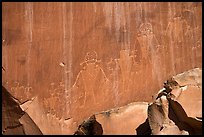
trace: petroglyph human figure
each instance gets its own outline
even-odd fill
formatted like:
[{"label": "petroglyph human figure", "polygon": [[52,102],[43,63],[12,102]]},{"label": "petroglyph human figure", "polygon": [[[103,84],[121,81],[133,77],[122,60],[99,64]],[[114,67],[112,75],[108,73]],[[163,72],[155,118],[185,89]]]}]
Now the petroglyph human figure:
[{"label": "petroglyph human figure", "polygon": [[[104,87],[104,85],[108,80],[104,72],[100,66],[97,64],[100,62],[97,58],[97,53],[94,51],[90,51],[92,52],[88,52],[85,57],[85,61],[82,63],[80,64],[84,66],[84,67],[79,73],[77,76],[77,78],[72,88],[72,103],[79,102],[80,106],[81,107],[82,107],[87,103],[89,104],[98,103],[100,97],[104,95],[101,94],[105,91],[102,91]],[[101,89],[101,93],[100,91]]]},{"label": "petroglyph human figure", "polygon": [[188,37],[189,40],[193,35],[194,35],[192,31],[195,31],[193,30],[198,29],[196,21],[196,18],[193,12],[189,10],[185,10],[180,13],[182,14],[176,15],[170,20],[170,21],[167,27],[166,31],[166,35],[172,42],[172,44],[177,44],[177,46],[179,46],[178,44],[182,42],[184,42],[185,39],[183,38]]},{"label": "petroglyph human figure", "polygon": [[142,60],[145,62],[142,64],[146,64],[145,68],[147,68],[149,64],[150,66],[151,64],[152,71],[152,75],[158,82],[159,84],[161,81],[161,77],[159,73],[161,72],[159,66],[161,66],[161,60],[159,56],[159,51],[161,47],[156,37],[153,32],[153,29],[152,24],[148,23],[142,23],[139,28],[139,33],[137,39],[141,48],[142,56]]},{"label": "petroglyph human figure", "polygon": [[146,58],[145,59],[150,55],[151,58],[151,54],[149,53],[158,51],[158,49],[160,46],[160,45],[156,37],[153,32],[153,28],[151,24],[149,23],[142,23],[139,28],[139,33],[137,39],[142,49],[142,53],[144,52],[146,56],[142,56]]},{"label": "petroglyph human figure", "polygon": [[[189,57],[194,57],[193,53],[189,52],[191,51],[199,37],[201,37],[201,33],[198,31],[200,30],[198,26],[197,25],[196,18],[192,10],[184,10],[179,14],[174,16],[170,21],[167,27],[166,32],[168,43],[172,49],[174,53],[174,57],[177,63],[182,65],[185,64],[184,59],[185,61],[188,57],[190,59],[190,62],[192,62],[192,66],[194,66],[194,60],[192,60]],[[186,52],[189,53],[191,54],[187,56]],[[187,47],[185,47],[186,44],[190,45]],[[180,51],[181,52],[176,52],[176,51]],[[186,64],[189,65],[191,64]]]},{"label": "petroglyph human figure", "polygon": [[120,98],[125,98],[127,97],[126,91],[127,93],[130,89],[132,84],[131,79],[131,75],[132,67],[134,62],[133,60],[134,57],[131,55],[130,54],[131,51],[129,49],[125,49],[120,51],[120,58],[118,59],[112,59],[112,57],[108,63],[107,62],[108,69],[110,73],[110,79],[112,83],[112,90],[115,95],[114,94],[116,101],[116,105],[120,99],[120,103],[121,102]]},{"label": "petroglyph human figure", "polygon": [[201,31],[199,30],[201,30],[197,24],[196,19],[196,17],[192,11],[186,10],[187,11],[183,11],[181,15],[181,18],[185,21],[187,26],[186,27],[184,33],[184,35],[187,41],[188,40],[187,44],[188,43],[190,42],[188,41],[191,41],[193,46],[197,45],[195,43],[195,42],[200,41],[200,40],[202,36]]},{"label": "petroglyph human figure", "polygon": [[117,106],[119,102],[119,85],[120,87],[119,83],[119,79],[120,71],[119,71],[120,69],[118,61],[120,59],[115,59],[111,58],[109,62],[107,63],[108,75],[109,73],[108,77],[111,83],[112,83],[112,87],[111,91],[113,94],[115,98],[114,101],[115,99],[114,103],[116,107]]},{"label": "petroglyph human figure", "polygon": [[149,23],[142,23],[139,28],[139,32],[137,38],[137,39],[141,48],[141,52],[143,53],[142,56],[142,60],[148,63],[150,63],[153,59],[154,61],[154,57],[156,57],[157,52],[155,51],[157,51],[159,47],[159,43],[153,32],[153,29],[151,24]]},{"label": "petroglyph human figure", "polygon": [[184,27],[183,26],[187,25],[187,22],[184,20],[179,16],[174,18],[169,22],[169,23],[167,27],[166,34],[169,38],[174,44],[177,42],[178,42],[178,43],[182,41],[182,37],[184,33],[183,32]]}]

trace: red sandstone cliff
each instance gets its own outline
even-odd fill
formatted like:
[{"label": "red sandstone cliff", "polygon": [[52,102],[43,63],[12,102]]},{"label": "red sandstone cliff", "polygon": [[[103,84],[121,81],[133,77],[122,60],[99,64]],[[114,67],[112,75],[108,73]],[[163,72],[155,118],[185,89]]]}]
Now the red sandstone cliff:
[{"label": "red sandstone cliff", "polygon": [[[27,111],[29,115],[44,134],[73,134],[79,124],[91,115],[99,112],[126,105],[132,102],[152,102],[151,96],[157,93],[158,90],[162,88],[162,83],[174,75],[196,67],[202,68],[202,30],[202,8],[201,3],[194,2],[188,3],[169,3],[161,2],[145,3],[141,2],[135,3],[105,3],[101,2],[83,3],[64,3],[28,2],[16,3],[2,2],[2,84],[13,97],[17,98],[22,109]],[[179,101],[183,103],[183,97]],[[46,126],[51,125],[52,129]]]}]

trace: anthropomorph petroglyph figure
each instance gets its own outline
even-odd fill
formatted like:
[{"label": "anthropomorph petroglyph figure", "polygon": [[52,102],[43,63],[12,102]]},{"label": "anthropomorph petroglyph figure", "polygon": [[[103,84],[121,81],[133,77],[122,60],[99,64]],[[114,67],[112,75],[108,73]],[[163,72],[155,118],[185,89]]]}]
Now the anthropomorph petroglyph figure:
[{"label": "anthropomorph petroglyph figure", "polygon": [[72,103],[78,103],[79,107],[84,107],[85,105],[92,104],[97,104],[102,97],[104,97],[105,89],[105,87],[104,87],[108,81],[108,80],[103,70],[99,65],[100,60],[97,59],[97,53],[94,51],[90,51],[92,52],[88,52],[85,57],[85,61],[80,64],[83,65],[83,69],[81,70],[77,76],[76,80],[71,90],[72,94]]},{"label": "anthropomorph petroglyph figure", "polygon": [[185,10],[178,14],[175,15],[171,18],[166,30],[166,35],[168,39],[169,39],[171,43],[177,46],[178,49],[184,41],[186,36],[187,36],[189,40],[193,35],[193,30],[197,29],[197,25],[196,18],[193,12],[189,10]]},{"label": "anthropomorph petroglyph figure", "polygon": [[[186,59],[192,55],[188,56],[185,52],[187,52],[188,50],[192,50],[193,44],[194,46],[198,37],[199,39],[199,36],[197,35],[202,34],[198,32],[199,29],[197,25],[196,18],[193,12],[193,11],[188,10],[184,10],[179,14],[174,15],[171,19],[167,27],[166,32],[167,43],[172,51],[171,52],[175,54],[173,55],[171,55],[173,60],[175,59],[177,63],[182,65],[185,64],[185,59]],[[192,65],[194,65],[193,59],[191,62]],[[184,45],[188,44],[189,46],[187,47]],[[181,60],[177,60],[182,57],[183,57]],[[176,51],[180,51],[181,52],[176,52]],[[190,54],[192,53],[190,52],[189,52]],[[172,66],[174,65],[173,63]]]},{"label": "anthropomorph petroglyph figure", "polygon": [[147,68],[149,64],[150,66],[151,64],[152,72],[152,76],[158,80],[158,83],[162,82],[161,81],[161,77],[159,73],[160,73],[159,66],[161,66],[161,60],[159,56],[159,51],[161,47],[156,37],[153,32],[153,28],[151,23],[142,23],[139,28],[139,33],[137,37],[137,39],[141,48],[142,56],[142,61],[144,61],[143,65],[144,64],[146,64],[145,68]]},{"label": "anthropomorph petroglyph figure", "polygon": [[[112,90],[114,94],[116,101],[115,105],[116,104],[120,101],[120,104],[123,100],[123,99],[128,97],[126,93],[133,87],[130,87],[134,85],[133,84],[132,78],[135,77],[131,74],[136,70],[132,69],[133,65],[136,61],[135,60],[135,56],[137,56],[130,53],[132,52],[128,49],[123,49],[125,50],[121,50],[119,55],[121,56],[117,59],[112,59],[112,57],[108,63],[107,62],[107,67],[109,74],[109,78],[112,84]],[[135,88],[135,85],[134,86]]]},{"label": "anthropomorph petroglyph figure", "polygon": [[152,58],[152,57],[151,53],[154,52],[154,53],[157,52],[160,47],[160,45],[156,37],[153,32],[153,28],[151,24],[152,23],[142,23],[139,28],[139,31],[137,39],[142,49],[142,52],[146,53],[146,56],[143,56],[143,58],[147,59],[149,56],[151,60]]},{"label": "anthropomorph petroglyph figure", "polygon": [[110,58],[110,61],[108,62],[107,63],[108,77],[110,81],[112,84],[112,88],[111,90],[112,92],[115,97],[114,105],[115,104],[117,106],[119,102],[119,73],[120,75],[119,70],[120,68],[118,63],[118,59],[116,59]]},{"label": "anthropomorph petroglyph figure", "polygon": [[180,17],[182,16],[177,16],[173,18],[172,18],[169,23],[166,30],[166,34],[164,35],[168,36],[169,40],[171,40],[172,44],[177,44],[183,41],[183,37],[185,33],[184,32],[185,26],[187,29],[188,25],[187,27],[187,22]]}]

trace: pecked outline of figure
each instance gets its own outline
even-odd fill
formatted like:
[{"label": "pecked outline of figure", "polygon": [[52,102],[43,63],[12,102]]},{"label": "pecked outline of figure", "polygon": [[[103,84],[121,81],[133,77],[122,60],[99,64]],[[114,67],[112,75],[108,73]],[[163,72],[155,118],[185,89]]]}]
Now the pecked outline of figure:
[{"label": "pecked outline of figure", "polygon": [[[105,74],[103,70],[99,65],[99,64],[101,61],[97,59],[97,53],[94,51],[90,51],[92,52],[87,52],[85,56],[84,62],[80,63],[81,66],[83,66],[83,68],[78,74],[75,82],[70,90],[71,90],[72,94],[72,102],[70,102],[75,104],[75,103],[79,102],[79,107],[82,108],[88,103],[86,102],[93,104],[93,103],[97,103],[100,100],[96,99],[96,97],[98,93],[96,92],[100,92],[100,89],[103,88],[103,82],[109,81]],[[103,80],[102,81],[98,80],[98,78]],[[99,94],[98,96],[100,96]],[[73,104],[72,105],[73,107]]]},{"label": "pecked outline of figure", "polygon": [[[174,57],[175,55],[175,58],[176,64],[180,64],[181,66],[185,65],[189,65],[191,64],[189,63],[186,64],[185,61],[188,57],[191,57],[192,52],[191,54],[189,47],[192,48],[196,40],[195,39],[194,35],[196,35],[196,32],[193,32],[197,29],[198,29],[195,22],[196,19],[194,14],[193,11],[184,9],[180,14],[175,14],[168,24],[165,34],[166,37],[168,41],[166,43],[171,45],[169,46],[172,54],[171,54],[172,66],[174,71],[175,71],[173,65],[174,67]],[[191,60],[192,64],[194,67],[194,60]],[[185,47],[185,46],[187,44],[191,46]],[[186,52],[189,53],[189,56],[187,56]],[[180,51],[181,52],[176,52],[176,51]],[[173,54],[174,52],[174,55]],[[182,57],[184,58],[181,58]]]},{"label": "pecked outline of figure", "polygon": [[146,70],[147,68],[148,70],[148,66],[150,65],[152,69],[152,74],[153,78],[154,78],[159,82],[157,83],[161,83],[161,77],[162,77],[160,73],[161,72],[159,66],[161,66],[161,60],[159,54],[160,49],[161,51],[161,46],[153,31],[153,28],[151,23],[147,22],[143,23],[142,23],[139,28],[139,32],[137,36],[137,41],[138,41],[142,52],[142,56],[143,64]]},{"label": "pecked outline of figure", "polygon": [[113,95],[114,105],[114,106],[118,106],[120,100],[119,93],[120,88],[118,87],[120,87],[119,82],[119,75],[121,74],[120,69],[120,67],[118,61],[120,59],[114,59],[111,57],[109,61],[106,63],[108,72],[108,77],[110,81],[111,85],[111,89],[110,89]]}]

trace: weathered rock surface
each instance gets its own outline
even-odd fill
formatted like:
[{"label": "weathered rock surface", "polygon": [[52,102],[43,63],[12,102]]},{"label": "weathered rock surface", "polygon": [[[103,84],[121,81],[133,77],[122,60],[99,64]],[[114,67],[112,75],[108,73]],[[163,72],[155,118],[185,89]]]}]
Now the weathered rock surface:
[{"label": "weathered rock surface", "polygon": [[[135,135],[135,128],[137,127],[147,119],[147,111],[148,103],[140,102],[135,102],[122,107],[116,108],[106,111],[93,115],[94,118],[95,116],[95,120],[102,126],[103,134],[104,135],[132,135],[130,134]],[[89,119],[85,121],[79,126],[79,127],[88,121],[89,121]],[[80,127],[76,132],[76,133],[80,133]]]},{"label": "weathered rock surface", "polygon": [[[180,74],[174,77],[175,80],[179,85],[184,86],[181,90],[181,92],[175,100],[176,101],[182,106],[188,117],[196,118],[201,117],[202,117],[202,109],[199,108],[202,108],[202,70],[198,68],[195,69],[191,70],[190,70]],[[170,93],[175,94],[174,91],[174,90]],[[188,97],[188,101],[187,99]]]},{"label": "weathered rock surface", "polygon": [[202,73],[202,69],[196,68],[180,74],[175,76],[169,80],[164,84],[165,89],[158,93],[157,97],[154,101],[148,108],[148,116],[149,122],[153,135],[160,134],[202,134],[202,78],[201,80]]},{"label": "weathered rock surface", "polygon": [[135,128],[137,127],[146,120],[147,116],[147,108],[148,104],[147,103],[139,102],[135,102],[122,107],[113,109],[108,111],[103,112],[95,115],[96,116],[96,120],[102,125],[104,135],[113,135],[122,134],[126,135],[135,134]]},{"label": "weathered rock surface", "polygon": [[[157,93],[162,87],[163,82],[174,75],[196,67],[202,67],[202,2],[179,3],[175,2],[137,2],[133,3],[125,2],[96,2],[59,3],[35,2],[2,2],[2,84],[10,93],[13,97],[17,98],[21,106],[24,110],[41,130],[43,134],[72,134],[77,130],[78,126],[82,121],[95,113],[123,106],[133,102],[152,102],[151,96]],[[180,103],[183,102],[181,97]]]},{"label": "weathered rock surface", "polygon": [[103,134],[103,130],[101,125],[96,119],[94,114],[93,116],[91,116],[88,120],[84,121],[80,126],[79,124],[78,130],[73,134],[76,135],[101,135]]},{"label": "weathered rock surface", "polygon": [[5,135],[42,135],[42,133],[27,113],[22,110],[19,105],[18,100],[12,97],[12,96],[2,85],[2,134]]},{"label": "weathered rock surface", "polygon": [[[136,130],[136,135],[191,135],[202,134],[202,80],[200,79],[202,74],[202,69],[196,68],[177,75],[168,80],[164,84],[164,88],[159,91],[153,98],[153,102],[149,103],[145,102],[135,102],[122,107],[116,108],[106,111],[98,113],[92,116],[97,123],[103,128],[98,131],[103,131],[103,135],[134,135]],[[78,135],[81,131],[92,132],[87,129],[82,128],[85,122],[89,124],[90,118],[81,124],[76,132]],[[180,85],[182,80],[184,84]]]}]

